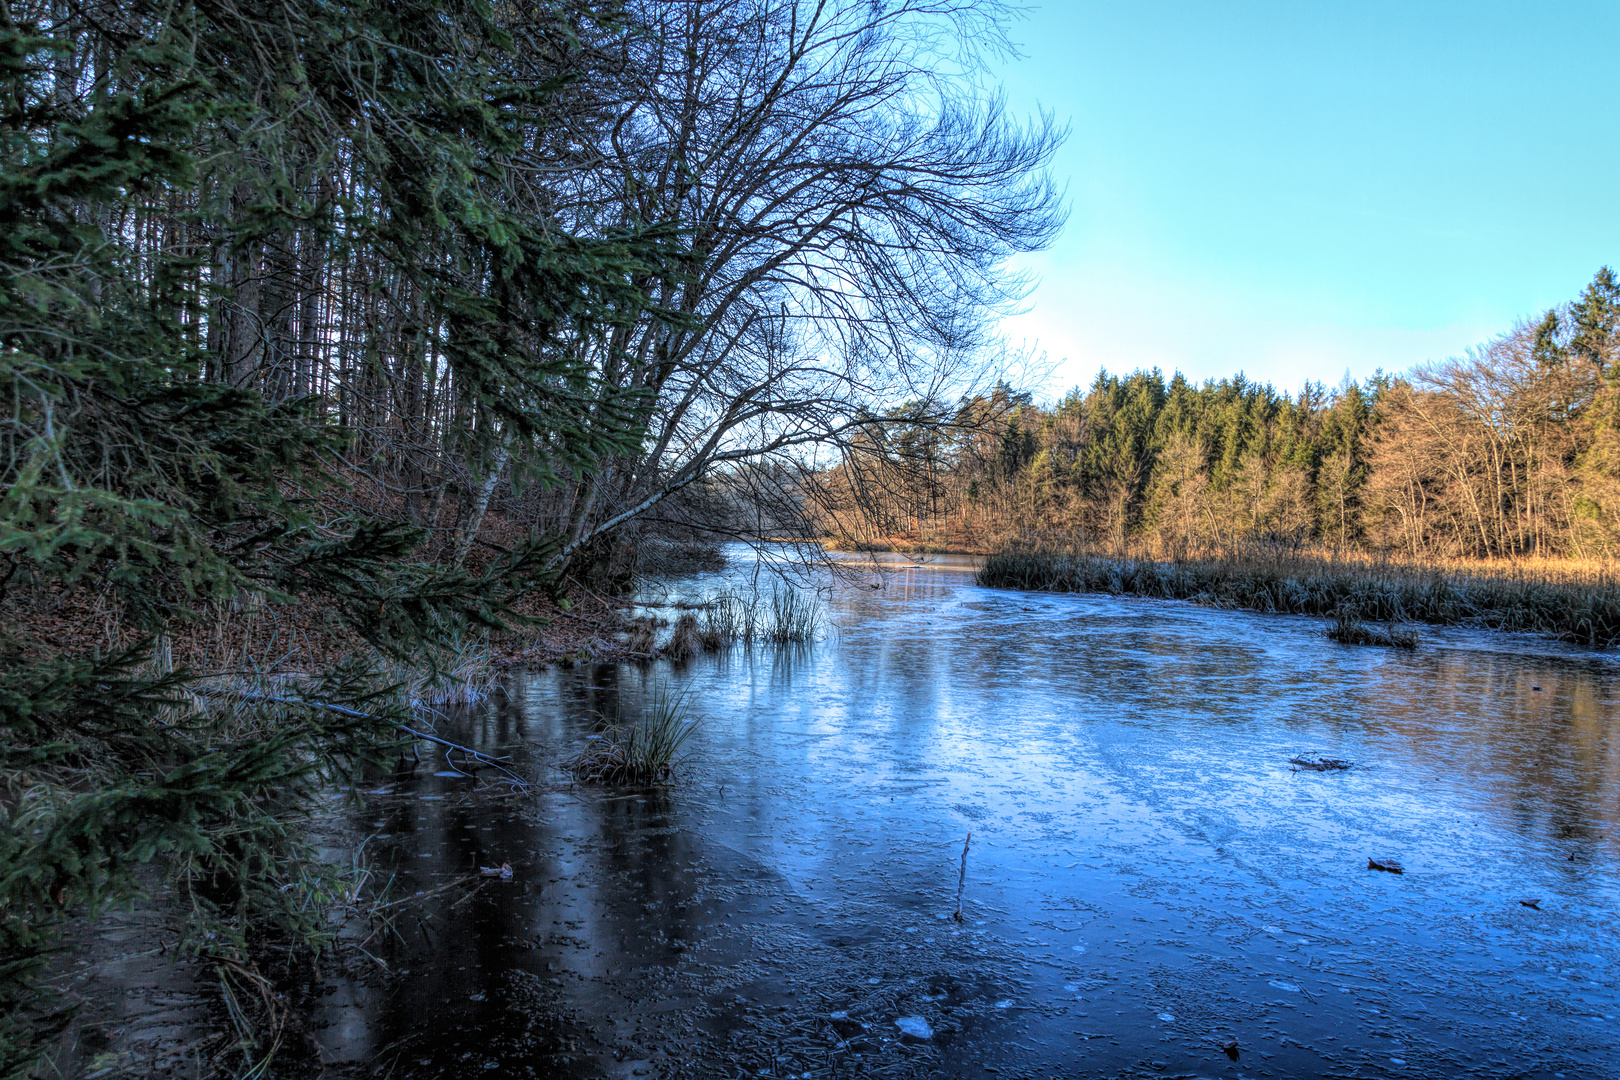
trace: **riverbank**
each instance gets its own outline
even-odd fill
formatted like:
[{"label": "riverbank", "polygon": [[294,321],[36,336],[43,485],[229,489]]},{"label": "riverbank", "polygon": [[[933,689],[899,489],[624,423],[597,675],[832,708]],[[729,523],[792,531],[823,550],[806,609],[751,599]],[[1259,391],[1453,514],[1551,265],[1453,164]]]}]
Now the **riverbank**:
[{"label": "riverbank", "polygon": [[819,541],[822,548],[828,552],[861,554],[866,553],[884,553],[930,555],[986,556],[1005,546],[999,539],[977,538],[961,535],[941,535],[925,537],[900,535],[864,539],[842,536],[828,536]]},{"label": "riverbank", "polygon": [[[362,904],[302,983],[285,985],[286,1027],[273,1074],[432,1080],[477,1071],[509,1078],[705,1080],[714,1075],[921,1078],[980,1075],[1211,1075],[1228,1067],[1227,1042],[1277,1075],[1374,1074],[1397,1055],[1405,1078],[1508,1077],[1478,1061],[1511,1060],[1513,1076],[1595,1076],[1613,1055],[1614,943],[1604,932],[1615,894],[1617,783],[1610,761],[1618,677],[1611,659],[1575,647],[1457,629],[1432,632],[1421,652],[1339,648],[1309,623],[1214,609],[984,590],[960,569],[927,564],[872,587],[835,581],[824,600],[839,629],[809,648],[768,643],[655,663],[557,665],[514,675],[475,708],[441,710],[437,733],[503,762],[530,783],[519,790],[436,746],[337,783],[313,827],[328,857],[369,876]],[[145,957],[145,928],[109,920],[106,939],[62,980],[95,996],[72,1062],[141,1072],[230,1028],[213,968]],[[670,784],[582,785],[566,766],[603,740],[603,720],[648,718],[678,693],[697,721]],[[679,583],[666,598],[674,620],[754,576],[736,561],[726,574]],[[1369,872],[1367,858],[1401,862],[1404,875]],[[1349,762],[1349,769],[1313,772],[1295,760]],[[241,1062],[234,1041],[216,1042],[218,1061]]]},{"label": "riverbank", "polygon": [[[1376,1073],[1396,1055],[1406,1077],[1507,1076],[1473,1062],[1505,1058],[1523,1075],[1593,1075],[1614,1048],[1598,1017],[1610,1012],[1613,945],[1601,932],[1613,885],[1614,778],[1601,751],[1613,730],[1613,674],[1607,661],[1571,648],[1456,630],[1432,635],[1470,647],[1413,654],[1339,648],[1305,623],[1202,608],[982,591],[964,573],[911,570],[909,588],[836,588],[829,602],[841,632],[816,648],[731,650],[676,664],[559,667],[525,676],[448,734],[553,785],[495,802],[430,758],[352,814],[357,835],[403,897],[444,887],[375,952],[389,972],[334,982],[308,1020],[331,1067],[424,1080],[477,1068],[516,1077],[959,1076],[1213,1075],[1230,1066],[1222,1042],[1281,1076]],[[702,718],[675,784],[654,789],[572,786],[551,765],[594,743],[602,716],[644,716],[673,685]],[[1294,771],[1304,754],[1355,763],[1343,772]],[[1402,876],[1367,871],[1372,856],[1404,863]],[[474,876],[509,861],[510,881]],[[1511,1009],[1528,1018],[1523,1028],[1494,1022]]]},{"label": "riverbank", "polygon": [[1479,627],[1485,629],[1539,634],[1591,647],[1608,648],[1620,641],[1620,582],[1608,567],[1588,564],[1405,564],[1360,557],[1259,550],[1200,559],[1172,560],[1127,557],[1084,551],[1006,551],[990,555],[976,575],[980,586],[1063,593],[1094,592],[1189,601],[1217,607],[1326,617],[1353,605],[1365,619]]}]

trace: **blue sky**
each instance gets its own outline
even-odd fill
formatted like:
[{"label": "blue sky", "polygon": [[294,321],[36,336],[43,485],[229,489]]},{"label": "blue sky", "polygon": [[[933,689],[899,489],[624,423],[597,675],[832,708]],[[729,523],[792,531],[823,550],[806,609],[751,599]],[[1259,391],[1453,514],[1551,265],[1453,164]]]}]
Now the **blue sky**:
[{"label": "blue sky", "polygon": [[1045,389],[1052,394],[1089,381],[1101,366],[1115,372],[1154,366],[1202,379],[1242,371],[1291,391],[1307,378],[1331,384],[1450,355],[1578,293],[1600,265],[1620,263],[1620,151],[1615,94],[1620,81],[1620,3],[1208,3],[1117,1],[1042,3],[1011,29],[1025,58],[995,68],[1012,111],[1025,116],[1042,106],[1071,128],[1053,169],[1072,210],[1064,234],[1049,251],[1018,261],[1041,279],[1023,314],[1005,323],[1008,338],[1044,349],[1055,370]]}]

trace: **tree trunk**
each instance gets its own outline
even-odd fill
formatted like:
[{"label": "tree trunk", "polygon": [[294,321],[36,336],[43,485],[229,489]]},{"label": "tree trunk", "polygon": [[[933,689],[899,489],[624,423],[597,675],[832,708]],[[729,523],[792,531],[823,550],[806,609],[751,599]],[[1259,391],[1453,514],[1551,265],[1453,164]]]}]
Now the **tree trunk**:
[{"label": "tree trunk", "polygon": [[486,476],[479,488],[469,515],[456,542],[453,559],[454,565],[458,567],[463,565],[479,532],[491,498],[509,458],[509,451],[503,446],[497,450],[492,469]]}]

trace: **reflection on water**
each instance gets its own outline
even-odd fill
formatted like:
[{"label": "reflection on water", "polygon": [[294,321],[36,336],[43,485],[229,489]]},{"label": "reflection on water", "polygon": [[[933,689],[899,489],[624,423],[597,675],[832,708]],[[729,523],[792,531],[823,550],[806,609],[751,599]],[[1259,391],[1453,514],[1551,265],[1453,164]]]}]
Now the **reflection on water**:
[{"label": "reflection on water", "polygon": [[[429,894],[368,950],[391,969],[330,984],[317,1015],[324,1058],[350,1075],[688,1076],[1129,1075],[1616,1076],[1616,831],[1620,808],[1613,660],[1542,642],[1461,631],[1430,631],[1416,654],[1336,646],[1308,619],[1213,611],[1184,604],[982,591],[960,567],[883,568],[879,590],[862,579],[833,589],[836,638],[808,648],[739,650],[684,665],[556,669],[516,679],[509,700],[470,719],[462,737],[515,756],[549,781],[536,795],[497,797],[423,765],[354,817],[401,894]],[[553,763],[577,749],[601,716],[633,716],[667,683],[688,687],[703,719],[683,781],[667,792],[572,789]],[[1293,771],[1287,760],[1303,752],[1354,760],[1347,774]],[[971,831],[964,923],[952,921],[963,836]],[[477,879],[477,866],[514,865],[512,882]],[[921,1016],[933,1037],[912,1039],[894,1021]],[[1369,856],[1404,863],[1404,876],[1368,871]]]}]

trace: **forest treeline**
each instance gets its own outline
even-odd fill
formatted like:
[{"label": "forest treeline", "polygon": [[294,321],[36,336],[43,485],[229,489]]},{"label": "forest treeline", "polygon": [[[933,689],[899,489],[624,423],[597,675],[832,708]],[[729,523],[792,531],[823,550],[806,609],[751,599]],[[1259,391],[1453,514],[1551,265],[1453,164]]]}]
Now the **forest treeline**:
[{"label": "forest treeline", "polygon": [[807,447],[844,444],[880,408],[937,392],[979,361],[997,313],[1021,293],[1005,257],[1046,243],[1062,218],[1044,168],[1058,137],[1050,122],[1015,123],[980,82],[982,59],[1006,49],[1003,5],[933,0],[882,5],[761,0],[576,0],[558,5],[314,5],[236,0],[190,7],[74,2],[13,5],[24,79],[40,97],[16,115],[14,151],[120,106],[181,94],[142,137],[177,167],[94,205],[96,222],[149,302],[161,302],[196,371],[177,375],[259,394],[270,404],[308,401],[347,441],[332,459],[349,484],[348,506],[420,529],[425,557],[459,563],[480,551],[531,534],[555,537],[565,562],[632,553],[641,521],[702,531],[720,506],[748,501],[730,488],[794,466]]},{"label": "forest treeline", "polygon": [[1620,552],[1620,284],[1605,267],[1576,300],[1451,359],[1332,388],[1309,381],[1294,395],[1241,376],[1198,384],[1154,370],[1123,376],[1100,373],[1092,385],[1045,406],[1005,389],[962,403],[958,427],[895,420],[820,477],[816,491],[827,532],[847,542],[878,541],[989,550],[1019,545],[1136,547],[1174,558],[1256,544],[1356,548],[1404,559],[1554,557],[1610,558]]},{"label": "forest treeline", "polygon": [[794,478],[806,447],[844,445],[899,402],[936,398],[976,369],[998,313],[1022,291],[1005,257],[1046,243],[1062,219],[1045,167],[1059,136],[1051,122],[1015,123],[984,84],[985,60],[1007,54],[1006,5],[970,0],[564,0],[560,3],[20,0],[0,6],[0,706],[0,1077],[71,1071],[68,1003],[45,989],[50,957],[109,906],[165,895],[171,944],[217,982],[233,1028],[189,1052],[221,1072],[263,1074],[287,1039],[275,983],[333,945],[338,915],[363,902],[357,880],[318,859],[303,827],[318,791],[401,750],[416,676],[438,674],[491,634],[525,626],[521,605],[576,578],[596,585],[632,570],[642,533],[725,536],[760,478]]}]

